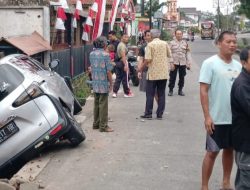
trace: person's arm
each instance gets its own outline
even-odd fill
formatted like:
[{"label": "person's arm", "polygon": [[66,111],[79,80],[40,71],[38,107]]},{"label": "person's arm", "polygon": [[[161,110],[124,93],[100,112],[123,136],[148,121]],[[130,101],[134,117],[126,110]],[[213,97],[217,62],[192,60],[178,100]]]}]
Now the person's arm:
[{"label": "person's arm", "polygon": [[109,83],[109,91],[111,92],[113,88],[112,79],[112,73],[111,71],[113,67],[111,61],[109,54],[107,53],[104,59],[105,59],[105,67],[107,74],[106,72],[107,76],[107,79]]},{"label": "person's arm", "polygon": [[152,54],[151,45],[150,47],[149,43],[145,49],[145,55],[144,64],[147,65],[151,63],[152,59]]},{"label": "person's arm", "polygon": [[112,79],[112,72],[108,70],[107,73],[107,75],[109,83],[109,90],[111,93],[113,88]]},{"label": "person's arm", "polygon": [[187,65],[186,63],[187,69],[190,69],[191,68],[191,64],[192,60],[190,48],[189,47],[187,43],[187,48],[186,57]]},{"label": "person's arm", "polygon": [[128,64],[126,54],[126,47],[123,48],[122,47],[120,52],[121,58],[122,63],[123,61],[124,67],[124,71],[126,71],[127,73],[128,69]]},{"label": "person's arm", "polygon": [[250,90],[248,86],[244,84],[242,84],[237,87],[236,88],[234,97],[236,97],[238,102],[239,102],[240,106],[243,110],[245,114],[249,117],[250,117]]},{"label": "person's arm", "polygon": [[144,58],[145,57],[139,56],[138,67],[138,78],[141,79],[142,77],[141,72],[142,74],[144,67],[145,69],[146,64],[145,63]]},{"label": "person's arm", "polygon": [[167,55],[169,59],[169,65],[170,71],[176,70],[175,69],[175,67],[172,55],[171,49],[172,45],[170,41],[170,45],[167,44]]},{"label": "person's arm", "polygon": [[201,104],[203,111],[203,113],[205,121],[204,120],[205,127],[207,131],[209,134],[213,134],[214,126],[214,124],[209,112],[209,102],[208,91],[210,87],[210,85],[205,83],[200,83],[200,98]]},{"label": "person's arm", "polygon": [[145,47],[142,46],[139,50],[138,57],[138,73],[142,72],[144,67],[145,67],[144,59],[145,55]]}]

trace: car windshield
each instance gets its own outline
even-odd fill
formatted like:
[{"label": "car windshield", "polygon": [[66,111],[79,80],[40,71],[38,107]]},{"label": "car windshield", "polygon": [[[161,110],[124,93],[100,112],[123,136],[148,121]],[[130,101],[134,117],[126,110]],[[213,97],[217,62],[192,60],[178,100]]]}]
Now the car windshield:
[{"label": "car windshield", "polygon": [[4,65],[0,65],[0,102],[6,97],[22,83],[24,79],[24,77],[18,70],[11,66],[6,64],[2,64]]}]

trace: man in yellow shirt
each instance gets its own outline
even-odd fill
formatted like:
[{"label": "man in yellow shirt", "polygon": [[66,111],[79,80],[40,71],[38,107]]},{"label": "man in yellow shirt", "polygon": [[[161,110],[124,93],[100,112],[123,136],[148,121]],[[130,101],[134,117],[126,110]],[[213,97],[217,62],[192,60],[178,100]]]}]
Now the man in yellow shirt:
[{"label": "man in yellow shirt", "polygon": [[169,69],[168,58],[171,58],[171,52],[167,42],[163,41],[159,39],[161,34],[160,30],[156,29],[153,29],[150,31],[152,36],[153,40],[147,45],[145,53],[145,64],[147,64],[148,68],[147,76],[146,99],[146,105],[145,114],[141,116],[141,118],[150,119],[152,119],[152,115],[153,105],[155,93],[159,94],[158,95],[158,107],[156,112],[157,116],[157,119],[162,119],[163,114],[165,109],[165,91],[167,80],[169,77]]}]

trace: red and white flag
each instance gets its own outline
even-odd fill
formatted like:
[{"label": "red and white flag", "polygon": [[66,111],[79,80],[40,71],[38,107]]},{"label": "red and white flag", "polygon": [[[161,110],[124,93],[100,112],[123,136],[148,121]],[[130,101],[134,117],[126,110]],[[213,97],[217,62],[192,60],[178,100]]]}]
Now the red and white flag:
[{"label": "red and white flag", "polygon": [[62,8],[65,9],[69,9],[69,7],[67,1],[68,0],[62,0],[58,1],[60,2]]},{"label": "red and white flag", "polygon": [[77,20],[81,20],[80,19],[79,11],[82,11],[83,10],[81,0],[77,0],[76,5],[75,14],[74,12],[73,26],[75,28],[77,28]]},{"label": "red and white flag", "polygon": [[95,11],[93,12],[98,12],[98,0],[95,0],[95,1],[91,7],[91,10]]},{"label": "red and white flag", "polygon": [[92,39],[94,40],[102,34],[104,21],[106,9],[106,0],[96,0],[96,1],[98,5],[98,12],[97,12],[94,26],[93,31]]},{"label": "red and white flag", "polygon": [[63,8],[62,7],[58,7],[57,12],[57,17],[56,19],[55,28],[61,30],[65,30],[64,21],[67,20],[67,17],[65,13]]},{"label": "red and white flag", "polygon": [[110,29],[113,30],[113,28],[115,21],[117,13],[119,2],[119,0],[114,0],[112,6],[111,14],[110,19]]}]

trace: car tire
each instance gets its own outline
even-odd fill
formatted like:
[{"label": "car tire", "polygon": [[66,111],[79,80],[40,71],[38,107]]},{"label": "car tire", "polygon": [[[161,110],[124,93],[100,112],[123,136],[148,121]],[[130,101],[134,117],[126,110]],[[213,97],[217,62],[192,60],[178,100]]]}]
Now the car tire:
[{"label": "car tire", "polygon": [[85,133],[83,131],[80,124],[76,121],[74,117],[67,108],[64,108],[64,110],[67,116],[67,118],[69,122],[70,128],[66,135],[65,136],[70,142],[73,147],[75,147],[77,146],[86,139]]}]

